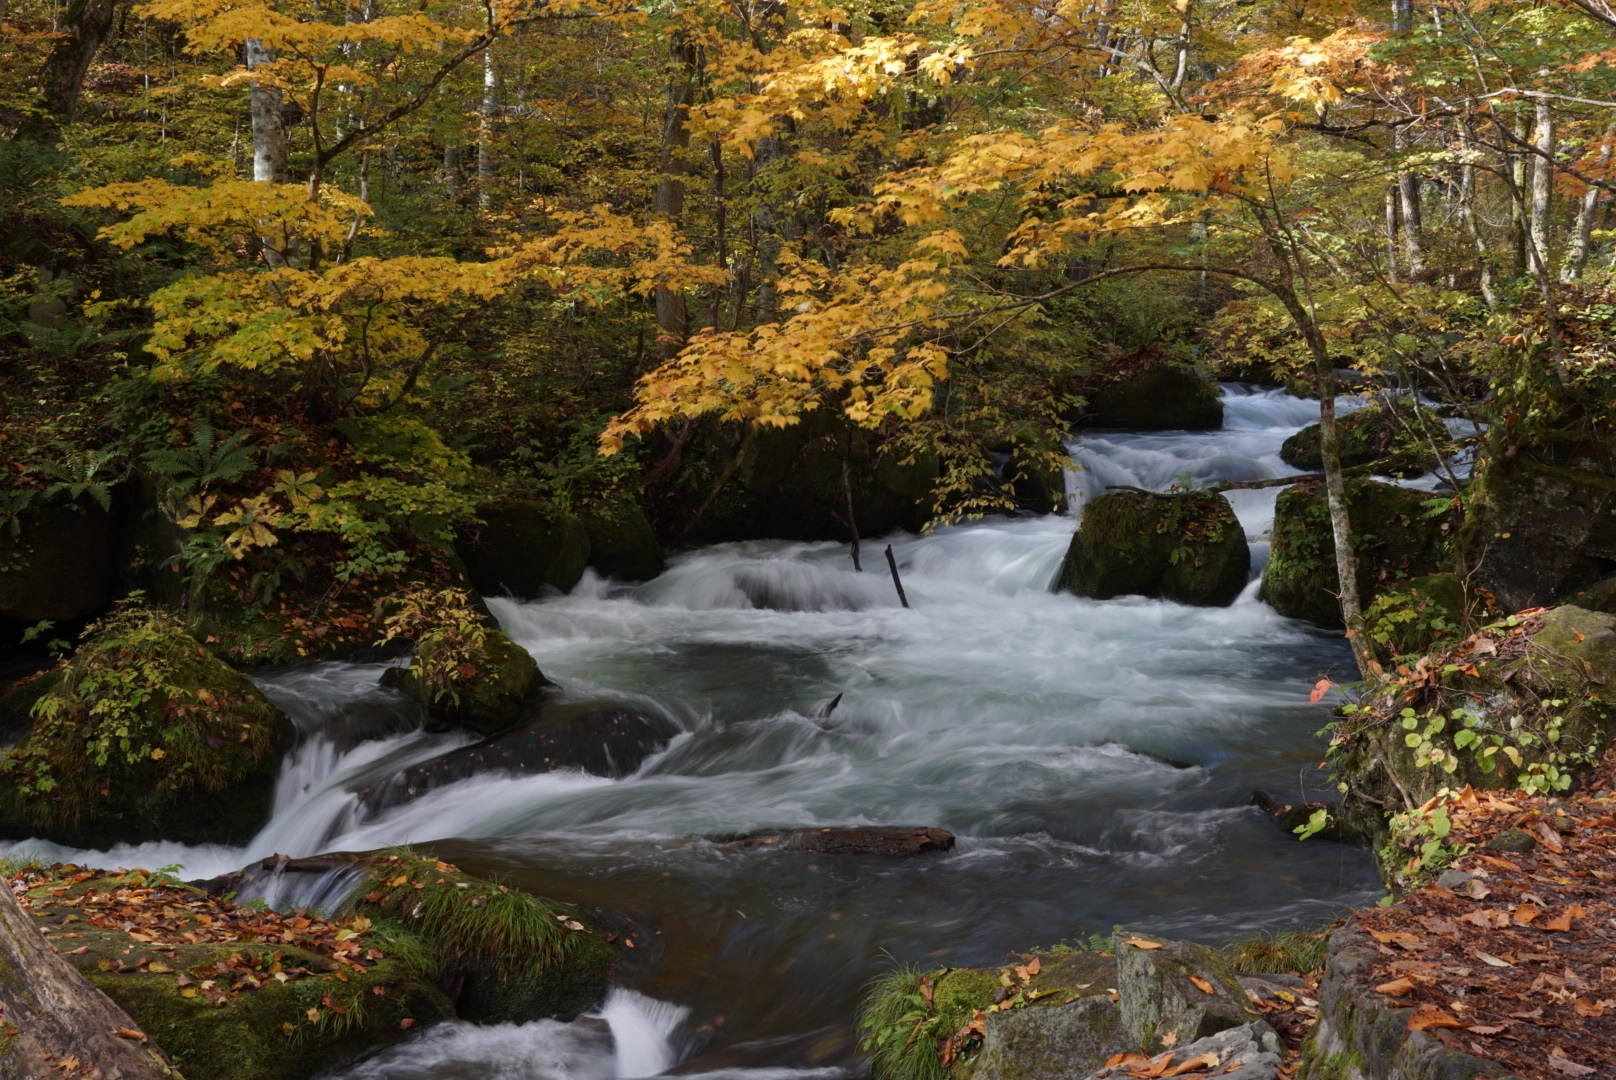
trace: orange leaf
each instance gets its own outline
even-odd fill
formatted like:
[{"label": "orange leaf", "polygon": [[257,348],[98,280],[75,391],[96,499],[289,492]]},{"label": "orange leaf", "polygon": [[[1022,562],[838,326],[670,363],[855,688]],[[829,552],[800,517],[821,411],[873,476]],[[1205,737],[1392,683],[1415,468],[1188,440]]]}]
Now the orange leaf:
[{"label": "orange leaf", "polygon": [[1196,975],[1190,975],[1189,980],[1201,991],[1208,994],[1216,994],[1217,991],[1213,984],[1201,977]]},{"label": "orange leaf", "polygon": [[1331,680],[1326,678],[1318,681],[1310,694],[1310,703],[1317,704],[1334,685]]},{"label": "orange leaf", "polygon": [[1530,903],[1523,903],[1514,909],[1513,914],[1514,921],[1522,925],[1528,925],[1542,913],[1541,909]]},{"label": "orange leaf", "polygon": [[1534,824],[1534,830],[1547,847],[1556,854],[1562,853],[1564,848],[1557,834],[1546,822],[1540,820]]},{"label": "orange leaf", "polygon": [[1433,1027],[1446,1028],[1460,1028],[1466,1026],[1464,1022],[1433,1006],[1426,1005],[1417,1010],[1408,1020],[1407,1028],[1411,1031],[1418,1031]]},{"label": "orange leaf", "polygon": [[1403,997],[1415,989],[1415,984],[1406,978],[1399,978],[1374,987],[1376,992],[1392,997]]},{"label": "orange leaf", "polygon": [[1179,1076],[1185,1073],[1202,1069],[1214,1068],[1219,1065],[1220,1061],[1218,1054],[1211,1052],[1198,1057],[1189,1059],[1170,1070],[1160,1075],[1165,1078]]},{"label": "orange leaf", "polygon": [[1126,939],[1124,943],[1141,949],[1148,950],[1158,949],[1163,947],[1163,943],[1141,938]]},{"label": "orange leaf", "polygon": [[1586,997],[1578,997],[1574,1003],[1574,1009],[1578,1016],[1597,1018],[1602,1017],[1605,1011],[1602,1005],[1598,1004]]},{"label": "orange leaf", "polygon": [[413,1026],[415,1022],[413,1018],[405,1018],[400,1020],[399,1025],[400,1029],[404,1030],[408,1030]]},{"label": "orange leaf", "polygon": [[132,1040],[143,1043],[147,1041],[147,1036],[138,1030],[120,1025],[113,1029],[112,1034],[118,1037]]},{"label": "orange leaf", "polygon": [[1482,1035],[1490,1035],[1499,1033],[1507,1029],[1508,1025],[1497,1025],[1475,1024],[1469,1026],[1466,1030],[1472,1033]]},{"label": "orange leaf", "polygon": [[1036,956],[1025,966],[1029,976],[1037,976],[1041,970],[1041,960]]}]

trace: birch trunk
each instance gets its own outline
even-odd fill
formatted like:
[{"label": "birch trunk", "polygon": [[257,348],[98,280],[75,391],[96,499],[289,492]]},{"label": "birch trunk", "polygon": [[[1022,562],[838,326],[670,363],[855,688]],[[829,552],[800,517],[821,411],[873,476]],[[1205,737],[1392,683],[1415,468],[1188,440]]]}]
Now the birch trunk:
[{"label": "birch trunk", "polygon": [[[1601,201],[1602,189],[1591,187],[1585,193],[1572,230],[1566,257],[1561,270],[1561,282],[1569,284],[1577,281],[1585,268],[1590,254],[1592,228]],[[1612,152],[1611,146],[1608,140],[1599,152],[1598,171],[1603,173],[1608,167]]]},{"label": "birch trunk", "polygon": [[1550,260],[1549,214],[1551,209],[1554,143],[1553,117],[1550,104],[1540,99],[1536,105],[1534,146],[1537,151],[1532,160],[1530,214],[1530,243],[1529,258],[1533,270],[1541,276],[1546,275]]},{"label": "birch trunk", "polygon": [[[254,180],[258,182],[283,183],[286,175],[286,141],[282,110],[282,95],[279,88],[265,85],[255,78],[251,83],[250,97],[253,137]],[[265,48],[260,39],[250,38],[245,43],[246,65],[251,72],[276,59],[274,50]]]},{"label": "birch trunk", "polygon": [[484,52],[483,94],[480,111],[478,141],[478,195],[480,208],[485,211],[491,208],[495,166],[493,142],[493,130],[497,104],[497,82],[494,61],[494,47],[491,42]]}]

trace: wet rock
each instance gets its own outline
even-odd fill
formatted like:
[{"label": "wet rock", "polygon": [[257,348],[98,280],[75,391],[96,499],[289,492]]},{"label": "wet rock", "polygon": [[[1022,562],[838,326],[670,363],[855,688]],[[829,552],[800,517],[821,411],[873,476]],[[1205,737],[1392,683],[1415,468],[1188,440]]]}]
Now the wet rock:
[{"label": "wet rock", "polygon": [[1212,430],[1220,428],[1223,422],[1223,405],[1218,387],[1190,368],[1174,364],[1160,364],[1128,379],[1108,385],[1092,395],[1084,422],[1091,426],[1140,430]]},{"label": "wet rock", "polygon": [[1585,674],[1592,672],[1597,674],[1596,682],[1605,683],[1616,678],[1616,615],[1593,611],[1570,605],[1555,608],[1544,614],[1542,624],[1533,637],[1531,646],[1534,653],[1544,657],[1568,662]]},{"label": "wet rock", "polygon": [[[0,763],[0,836],[15,839],[37,837],[80,848],[163,840],[191,844],[245,844],[269,818],[280,757],[291,735],[291,724],[246,677],[212,656],[166,612],[127,607],[108,617],[39,698],[28,732]],[[113,749],[101,761],[86,748],[92,729],[110,740]]]},{"label": "wet rock", "polygon": [[1604,579],[1576,592],[1565,598],[1565,603],[1594,611],[1616,614],[1616,576]]},{"label": "wet rock", "polygon": [[1013,495],[1019,508],[1037,514],[1065,514],[1068,508],[1066,484],[1066,472],[1063,467],[1051,465],[1020,450],[1012,453],[1007,466]]},{"label": "wet rock", "polygon": [[463,562],[472,588],[485,595],[509,595],[523,599],[539,598],[552,588],[565,592],[575,586],[591,556],[590,538],[584,522],[573,514],[544,504],[514,499],[502,499],[479,505],[475,511],[482,524],[465,527],[456,535],[455,550]]},{"label": "wet rock", "polygon": [[417,765],[360,794],[360,802],[374,813],[402,804],[443,786],[480,775],[532,775],[573,768],[599,776],[620,777],[632,773],[650,756],[663,750],[680,729],[668,718],[633,707],[575,703],[538,708],[538,716],[516,728]]},{"label": "wet rock", "polygon": [[858,534],[869,539],[902,528],[917,532],[933,515],[932,489],[940,470],[935,453],[911,453],[848,420],[839,409],[821,408],[801,415],[798,423],[784,428],[764,427],[751,434],[742,425],[703,420],[684,453],[682,469],[674,480],[650,490],[660,534],[689,541],[714,542],[752,539],[849,540],[848,493],[850,488]]},{"label": "wet rock", "polygon": [[1258,975],[1238,975],[1237,980],[1246,992],[1249,1000],[1253,996],[1262,1001],[1278,1001],[1287,1005],[1294,1004],[1297,991],[1306,991],[1307,987],[1304,979],[1288,973],[1265,973]]},{"label": "wet rock", "polygon": [[423,726],[427,731],[440,732],[466,728],[488,736],[504,730],[516,723],[524,704],[549,683],[531,656],[500,630],[485,629],[482,648],[470,663],[475,672],[467,674],[460,669],[446,675],[450,682],[443,686],[433,686],[423,672],[433,671],[434,650],[427,640],[419,645],[409,667],[391,667],[383,673],[381,684],[403,691],[420,702],[424,710]]},{"label": "wet rock", "polygon": [[971,1076],[977,1080],[1066,1080],[1100,1067],[1113,1054],[1134,1049],[1122,1026],[1120,1008],[1109,996],[1090,996],[1073,1003],[1044,1008],[1023,1008],[989,1014],[984,1026],[983,1046],[975,1061]]},{"label": "wet rock", "polygon": [[117,556],[122,516],[87,499],[76,502],[38,499],[18,516],[16,535],[0,527],[0,619],[28,626],[43,620],[64,623],[86,618],[104,611],[111,601],[117,578]]},{"label": "wet rock", "polygon": [[[1117,933],[1118,990],[1123,1027],[1135,1045],[1152,1054],[1260,1020],[1224,957],[1209,947],[1186,941],[1162,941],[1160,948],[1148,949],[1126,943],[1128,939],[1159,940],[1147,935]],[[1209,993],[1194,980],[1204,981],[1213,991]]]},{"label": "wet rock", "polygon": [[955,839],[952,833],[938,828],[916,827],[857,826],[763,831],[712,838],[714,842],[740,848],[839,855],[908,857],[935,851],[953,850]]},{"label": "wet rock", "polygon": [[1308,825],[1314,814],[1321,810],[1327,813],[1327,823],[1324,829],[1311,835],[1309,839],[1354,844],[1365,843],[1367,839],[1350,822],[1339,805],[1320,802],[1312,802],[1293,805],[1281,804],[1265,792],[1259,790],[1252,793],[1249,804],[1257,807],[1274,822],[1287,835],[1295,837],[1298,829]]},{"label": "wet rock", "polygon": [[625,581],[647,581],[661,573],[665,563],[662,551],[650,522],[640,504],[630,497],[624,495],[588,506],[581,515],[589,543],[589,564],[604,576]]},{"label": "wet rock", "polygon": [[1110,492],[1091,501],[1067,552],[1058,585],[1061,590],[1100,600],[1126,595],[1142,595],[1202,606],[1225,606],[1233,602],[1247,583],[1251,557],[1245,534],[1227,499],[1222,494],[1194,492],[1163,494],[1129,490]]},{"label": "wet rock", "polygon": [[1491,850],[1520,853],[1533,850],[1537,844],[1536,839],[1524,830],[1518,829],[1507,829],[1493,837],[1486,845]]},{"label": "wet rock", "polygon": [[[1337,426],[1341,463],[1343,469],[1376,463],[1376,474],[1400,477],[1420,475],[1437,467],[1437,456],[1408,432],[1405,420],[1380,402],[1339,416]],[[1310,424],[1286,439],[1280,450],[1280,459],[1295,468],[1314,473],[1322,469],[1319,442],[1319,424]],[[1441,419],[1432,409],[1421,407],[1421,421],[1441,445],[1447,441],[1447,430]],[[1406,412],[1406,401],[1398,412]]]},{"label": "wet rock", "polygon": [[[1367,598],[1384,588],[1401,588],[1400,582],[1441,572],[1449,556],[1444,523],[1427,516],[1428,493],[1357,478],[1346,482],[1348,513],[1355,534],[1359,595]],[[1332,627],[1341,627],[1333,535],[1322,485],[1313,480],[1288,487],[1277,499],[1270,558],[1263,576],[1260,598],[1285,615]]]}]

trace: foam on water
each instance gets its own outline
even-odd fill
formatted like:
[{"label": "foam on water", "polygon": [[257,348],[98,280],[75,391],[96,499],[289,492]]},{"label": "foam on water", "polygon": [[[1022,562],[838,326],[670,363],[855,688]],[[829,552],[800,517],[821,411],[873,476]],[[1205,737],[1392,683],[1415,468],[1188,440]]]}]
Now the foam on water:
[{"label": "foam on water", "polygon": [[[33,842],[15,846],[93,865],[184,865],[188,876],[221,874],[276,852],[294,856],[434,841],[442,856],[564,900],[647,913],[668,959],[615,991],[598,1018],[577,1024],[437,1025],[343,1074],[350,1077],[513,1077],[559,1080],[655,1075],[677,1064],[740,1080],[842,1075],[799,1066],[856,1062],[847,1013],[882,947],[909,961],[948,947],[948,963],[994,963],[1006,950],[1130,924],[1205,938],[1322,915],[1369,896],[1377,882],[1366,857],[1341,847],[1290,842],[1245,803],[1254,786],[1296,797],[1316,795],[1317,729],[1327,709],[1306,701],[1313,680],[1351,665],[1345,645],[1255,603],[1255,581],[1231,608],[1190,608],[1135,597],[1100,603],[1050,592],[1077,516],[1002,519],[867,542],[861,574],[843,544],[766,542],[721,545],[677,554],[659,579],[634,587],[587,576],[571,594],[533,602],[489,600],[502,625],[572,698],[655,702],[685,729],[668,747],[621,781],[570,773],[476,777],[371,815],[357,792],[468,739],[422,733],[409,699],[376,685],[385,665],[319,664],[256,676],[268,696],[292,715],[302,738],[285,760],[270,824],[244,849],[145,845],[84,854]],[[1069,488],[1080,501],[1116,484],[1163,489],[1185,475],[1199,482],[1292,474],[1276,455],[1283,438],[1317,415],[1311,402],[1235,387],[1226,389],[1226,429],[1215,433],[1089,434],[1074,440]],[[698,839],[764,828],[933,824],[961,836],[954,854],[897,863],[746,854]],[[266,871],[250,886],[283,902],[330,904],[345,885],[338,877],[298,888]],[[1273,489],[1229,493],[1247,532],[1259,545],[1273,514]],[[900,608],[880,551],[891,542],[912,607]],[[815,709],[840,693],[841,705],[826,718]]]}]

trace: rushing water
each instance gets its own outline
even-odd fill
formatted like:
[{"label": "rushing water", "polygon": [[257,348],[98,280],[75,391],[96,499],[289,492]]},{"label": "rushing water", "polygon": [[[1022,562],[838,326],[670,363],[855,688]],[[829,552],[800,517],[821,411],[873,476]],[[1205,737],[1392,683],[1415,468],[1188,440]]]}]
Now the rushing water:
[{"label": "rushing water", "polygon": [[[1321,707],[1307,704],[1310,684],[1351,665],[1343,642],[1281,617],[1255,600],[1255,581],[1231,608],[1198,609],[1136,598],[1096,602],[1050,592],[1076,517],[1000,519],[892,541],[912,607],[904,610],[878,560],[857,574],[844,544],[767,542],[720,545],[678,555],[659,579],[633,588],[587,576],[569,595],[536,602],[490,601],[501,623],[573,700],[631,701],[675,717],[683,731],[668,749],[622,781],[572,774],[482,778],[450,786],[373,817],[360,810],[354,791],[465,740],[422,733],[403,699],[376,686],[381,665],[327,664],[261,675],[260,683],[305,734],[283,768],[273,819],[247,849],[146,845],[87,855],[33,842],[18,846],[101,865],[183,863],[194,877],[228,871],[263,856],[424,842],[472,872],[499,873],[542,894],[619,909],[654,929],[597,1017],[513,1026],[439,1025],[343,1075],[358,1078],[588,1080],[678,1072],[753,1080],[841,1075],[859,1061],[849,1022],[857,995],[887,951],[900,960],[961,965],[997,962],[1009,950],[1085,937],[1118,924],[1209,940],[1316,920],[1377,893],[1378,881],[1364,853],[1328,843],[1296,843],[1246,804],[1254,787],[1286,799],[1318,796]],[[1076,505],[1116,484],[1150,488],[1291,474],[1276,455],[1283,438],[1316,416],[1316,403],[1231,386],[1221,432],[1085,435],[1071,444],[1078,470],[1067,478]],[[960,836],[955,852],[897,861],[729,850],[700,838],[761,828],[856,824],[940,825]],[[1231,492],[1261,570],[1277,489]],[[276,878],[261,886],[278,903],[334,904],[348,883],[334,878],[298,894]],[[840,693],[842,703],[826,718],[816,708]]]}]

